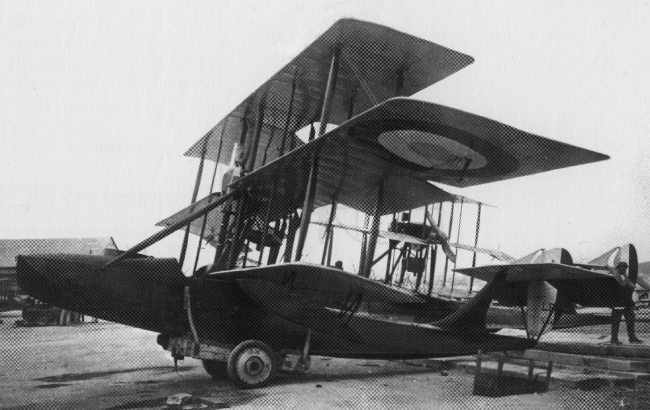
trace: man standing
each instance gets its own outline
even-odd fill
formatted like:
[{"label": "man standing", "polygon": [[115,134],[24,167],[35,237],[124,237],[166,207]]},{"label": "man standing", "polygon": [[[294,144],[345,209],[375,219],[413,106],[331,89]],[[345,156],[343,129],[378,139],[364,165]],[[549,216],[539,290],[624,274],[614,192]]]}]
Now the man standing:
[{"label": "man standing", "polygon": [[628,267],[627,263],[622,261],[617,264],[615,269],[610,268],[614,278],[622,289],[626,299],[624,308],[612,307],[612,317],[611,340],[611,344],[621,344],[618,338],[621,316],[625,317],[628,336],[630,343],[642,343],[643,341],[637,338],[635,334],[635,322],[634,303],[632,295],[636,286],[627,277],[626,272]]}]

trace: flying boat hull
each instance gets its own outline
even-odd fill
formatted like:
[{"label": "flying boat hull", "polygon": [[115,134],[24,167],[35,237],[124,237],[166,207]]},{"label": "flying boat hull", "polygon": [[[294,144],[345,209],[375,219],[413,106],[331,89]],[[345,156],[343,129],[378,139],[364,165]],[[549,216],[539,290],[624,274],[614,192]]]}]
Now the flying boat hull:
[{"label": "flying boat hull", "polygon": [[[453,313],[458,305],[448,301],[426,298],[339,270],[310,264],[294,263],[209,274],[201,278],[186,278],[175,259],[136,258],[127,260],[106,270],[101,269],[110,257],[81,255],[18,256],[17,275],[20,286],[29,294],[48,303],[95,317],[149,330],[173,337],[189,333],[192,323],[200,340],[233,346],[248,339],[262,340],[277,351],[284,349],[301,349],[308,329],[312,329],[311,354],[339,357],[395,358],[447,356],[473,354],[479,349],[486,351],[528,348],[534,344],[532,340],[493,334],[482,328],[463,327],[443,328],[434,324]],[[184,294],[186,286],[189,291],[191,319],[185,308]]]}]

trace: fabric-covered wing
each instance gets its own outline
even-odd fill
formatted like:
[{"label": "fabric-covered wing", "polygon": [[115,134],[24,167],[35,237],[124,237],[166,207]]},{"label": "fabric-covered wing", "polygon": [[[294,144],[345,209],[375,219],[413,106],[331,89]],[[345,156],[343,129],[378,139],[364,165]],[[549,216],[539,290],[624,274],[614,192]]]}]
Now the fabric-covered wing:
[{"label": "fabric-covered wing", "polygon": [[503,262],[511,262],[515,261],[515,258],[503,252],[497,250],[485,248],[475,247],[467,245],[456,243],[450,243],[450,246],[469,251],[482,253],[486,254]]},{"label": "fabric-covered wing", "polygon": [[[193,212],[218,199],[222,195],[219,193],[213,193],[191,205],[157,223],[156,226],[169,227],[189,215]],[[214,246],[218,235],[222,217],[221,206],[208,213],[203,237],[205,240]],[[203,225],[204,218],[200,218],[196,219],[190,223],[190,232],[198,236],[200,235]]]},{"label": "fabric-covered wing", "polygon": [[563,280],[582,280],[607,279],[611,280],[614,285],[618,286],[613,278],[609,274],[567,265],[555,263],[539,263],[535,264],[520,264],[498,265],[490,265],[482,267],[455,269],[456,272],[466,274],[485,281],[489,281],[499,272],[504,270],[508,272],[506,282],[552,281]]},{"label": "fabric-covered wing", "polygon": [[321,107],[333,53],[337,48],[340,54],[338,74],[329,123],[340,124],[352,116],[365,111],[375,105],[395,96],[409,96],[443,79],[475,61],[471,57],[430,42],[384,26],[352,19],[342,19],[337,22],[296,57],[248,97],[189,149],[184,155],[200,157],[205,149],[207,159],[226,164],[230,161],[234,144],[239,142],[242,132],[251,134],[260,115],[263,123],[254,169],[303,144],[295,135],[296,131],[319,119]]},{"label": "fabric-covered wing", "polygon": [[455,269],[455,271],[483,280],[489,280],[502,270],[506,270],[508,274],[505,285],[497,299],[504,304],[517,298],[525,298],[526,290],[525,283],[532,281],[547,281],[558,290],[564,298],[584,307],[601,307],[626,306],[628,297],[613,277],[608,273],[585,269],[579,267],[555,263],[540,263],[536,264],[497,265],[474,268]]},{"label": "fabric-covered wing", "polygon": [[403,168],[417,179],[438,182],[458,187],[465,187],[503,180],[608,159],[606,155],[525,132],[496,121],[480,116],[437,104],[401,98],[394,98],[344,124],[338,131],[379,148],[395,165]]},{"label": "fabric-covered wing", "polygon": [[492,182],[555,169],[607,159],[605,155],[527,133],[489,119],[437,104],[395,97],[350,120],[307,145],[240,179],[236,184],[247,187],[251,193],[267,197],[274,191],[286,201],[290,201],[301,208],[312,162],[316,160],[317,176],[315,208],[335,201],[367,213],[373,212],[379,193],[383,194],[382,215],[416,208],[433,203],[456,200],[454,196],[431,184],[429,180],[462,187]]}]

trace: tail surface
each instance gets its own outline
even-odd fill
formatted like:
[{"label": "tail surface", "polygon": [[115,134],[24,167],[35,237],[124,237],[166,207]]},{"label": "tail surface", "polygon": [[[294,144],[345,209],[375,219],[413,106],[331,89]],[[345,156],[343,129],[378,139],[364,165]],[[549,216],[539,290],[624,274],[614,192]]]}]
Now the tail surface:
[{"label": "tail surface", "polygon": [[451,330],[467,330],[472,332],[485,330],[486,316],[493,299],[496,291],[504,285],[508,273],[505,269],[498,272],[491,281],[486,284],[470,301],[458,310],[444,318],[431,324],[438,327]]}]

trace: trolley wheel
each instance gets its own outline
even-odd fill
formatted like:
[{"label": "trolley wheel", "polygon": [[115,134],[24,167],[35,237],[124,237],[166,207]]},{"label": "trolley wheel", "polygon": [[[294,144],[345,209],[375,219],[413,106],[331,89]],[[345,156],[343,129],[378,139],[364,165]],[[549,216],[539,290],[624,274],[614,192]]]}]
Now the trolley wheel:
[{"label": "trolley wheel", "polygon": [[70,316],[71,312],[67,310],[63,309],[62,309],[60,314],[59,321],[59,325],[62,326],[68,326],[70,323]]},{"label": "trolley wheel", "polygon": [[205,370],[213,379],[223,379],[228,377],[228,363],[226,362],[214,360],[202,360],[202,363]]},{"label": "trolley wheel", "polygon": [[227,369],[230,378],[232,382],[241,388],[253,388],[262,387],[269,383],[276,373],[278,367],[276,354],[266,343],[256,340],[249,340],[241,343],[232,350],[229,357]]}]

